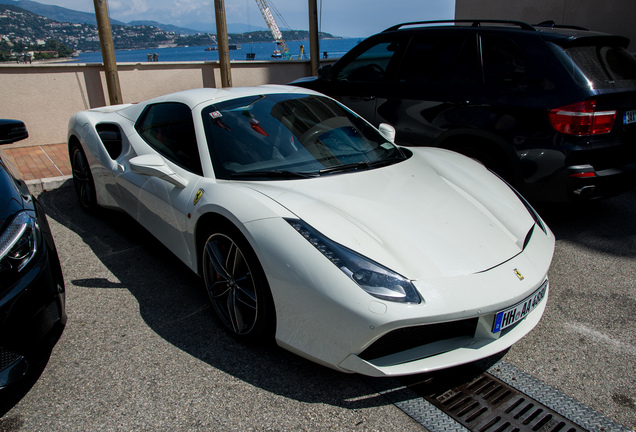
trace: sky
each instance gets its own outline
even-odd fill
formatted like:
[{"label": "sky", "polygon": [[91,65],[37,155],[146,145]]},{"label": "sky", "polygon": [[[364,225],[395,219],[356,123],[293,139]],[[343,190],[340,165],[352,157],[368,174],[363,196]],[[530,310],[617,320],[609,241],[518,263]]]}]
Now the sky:
[{"label": "sky", "polygon": [[[318,9],[318,23],[320,31],[343,37],[366,37],[379,32],[395,24],[406,22],[454,18],[455,0],[316,0]],[[192,23],[211,23],[215,22],[214,0],[107,0],[110,17],[126,23],[135,20],[153,20],[161,23],[187,27]],[[308,30],[308,0],[266,0],[281,30]],[[259,10],[255,0],[225,0],[226,19],[227,25],[239,23],[258,28],[266,28],[266,24]],[[93,0],[35,0],[40,3],[60,6],[84,12],[94,12]]]}]

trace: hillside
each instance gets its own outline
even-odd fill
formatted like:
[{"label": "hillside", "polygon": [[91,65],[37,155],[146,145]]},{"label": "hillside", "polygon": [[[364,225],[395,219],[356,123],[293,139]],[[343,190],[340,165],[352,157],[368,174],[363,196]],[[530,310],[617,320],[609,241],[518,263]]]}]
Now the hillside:
[{"label": "hillside", "polygon": [[[0,0],[0,4],[6,4],[19,7],[28,11],[47,18],[51,20],[63,23],[90,24],[96,25],[96,18],[94,13],[77,11],[58,6],[42,4],[31,0]],[[130,26],[136,26],[140,25],[153,26],[167,32],[172,32],[183,35],[196,35],[197,33],[214,32],[214,23],[198,23],[196,29],[160,23],[155,21],[133,21],[126,23],[117,20],[111,19],[111,25]],[[247,28],[254,31],[267,30],[267,27],[249,26],[238,23],[236,24],[228,23],[228,31],[231,33],[244,33]]]},{"label": "hillside", "polygon": [[[44,17],[6,2],[17,3],[12,0],[0,0],[0,61],[8,61],[25,52],[34,52],[51,51],[46,55],[63,56],[71,55],[73,51],[100,51],[99,34],[96,24],[61,22]],[[145,22],[150,25],[141,24],[135,25],[111,25],[115,49],[141,49],[165,46],[207,46],[216,44],[216,35],[204,34],[186,35],[160,28],[152,22]],[[247,33],[232,33],[228,35],[232,43],[238,44],[254,42],[273,42],[270,31],[256,31]],[[283,37],[287,40],[306,40],[309,36],[308,31],[303,30],[283,31]],[[335,38],[327,33],[320,33],[322,39]],[[19,4],[34,3],[27,0],[21,0]],[[64,8],[54,7],[60,9],[69,10]]]}]

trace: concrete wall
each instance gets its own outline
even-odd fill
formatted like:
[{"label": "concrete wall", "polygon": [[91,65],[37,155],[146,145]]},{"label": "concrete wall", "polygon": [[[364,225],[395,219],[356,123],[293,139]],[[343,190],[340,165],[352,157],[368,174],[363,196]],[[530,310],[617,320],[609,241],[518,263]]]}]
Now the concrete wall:
[{"label": "concrete wall", "polygon": [[[35,63],[28,65],[0,64],[0,118],[20,119],[26,123],[30,136],[27,140],[21,141],[18,145],[35,145],[61,143],[66,142],[67,124],[71,115],[78,111],[107,105],[109,101],[105,76],[102,64],[70,64]],[[181,90],[205,87],[216,88],[220,82],[220,71],[218,62],[151,62],[147,63],[120,63],[117,67],[124,103],[133,103]],[[266,62],[252,61],[248,62],[231,62],[232,83],[234,87],[268,84],[284,84],[301,77],[311,75],[310,61],[278,61]]]},{"label": "concrete wall", "polygon": [[455,19],[466,19],[485,18],[518,20],[534,24],[548,20],[553,20],[558,24],[578,25],[593,30],[627,36],[632,41],[629,47],[630,51],[636,51],[636,0],[487,0],[456,0],[456,6]]}]

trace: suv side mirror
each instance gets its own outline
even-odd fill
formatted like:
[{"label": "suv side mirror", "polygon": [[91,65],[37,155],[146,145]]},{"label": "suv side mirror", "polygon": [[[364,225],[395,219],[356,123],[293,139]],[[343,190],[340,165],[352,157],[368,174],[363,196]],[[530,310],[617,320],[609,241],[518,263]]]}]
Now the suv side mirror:
[{"label": "suv side mirror", "polygon": [[16,120],[0,120],[0,144],[8,144],[28,138],[28,133],[27,129],[25,125],[22,121]]},{"label": "suv side mirror", "polygon": [[331,73],[332,65],[323,65],[325,66],[321,66],[318,70],[318,74],[319,78],[327,81],[331,80]]}]

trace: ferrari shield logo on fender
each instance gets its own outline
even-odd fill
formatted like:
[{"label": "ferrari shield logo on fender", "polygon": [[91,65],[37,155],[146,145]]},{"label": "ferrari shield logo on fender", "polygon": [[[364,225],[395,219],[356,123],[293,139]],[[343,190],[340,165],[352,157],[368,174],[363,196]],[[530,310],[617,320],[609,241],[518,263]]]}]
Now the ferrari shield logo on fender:
[{"label": "ferrari shield logo on fender", "polygon": [[514,269],[514,272],[520,281],[524,280],[524,276],[522,275],[518,269]]},{"label": "ferrari shield logo on fender", "polygon": [[199,201],[203,195],[205,191],[203,190],[205,189],[199,189],[196,193],[194,199],[194,205],[196,205]]}]

